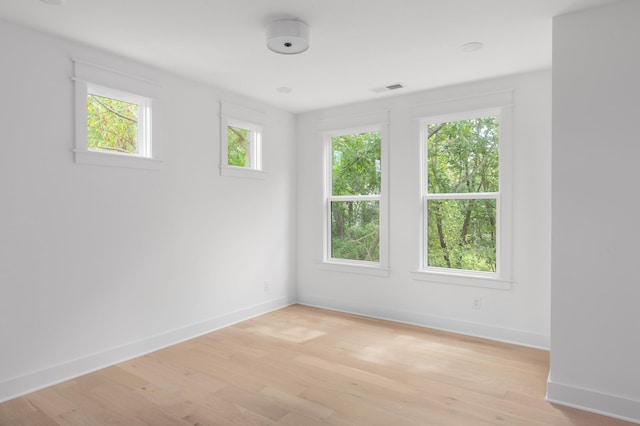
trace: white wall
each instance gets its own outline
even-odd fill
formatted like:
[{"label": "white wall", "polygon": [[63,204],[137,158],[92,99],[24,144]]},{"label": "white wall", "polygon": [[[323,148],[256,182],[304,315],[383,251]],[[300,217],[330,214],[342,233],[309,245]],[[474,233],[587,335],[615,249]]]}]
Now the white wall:
[{"label": "white wall", "polygon": [[[534,73],[485,81],[303,114],[298,117],[298,300],[303,303],[403,321],[540,347],[549,347],[550,287],[550,169],[551,129],[551,71],[543,71]],[[418,269],[419,197],[419,143],[413,131],[410,108],[415,105],[479,95],[509,89],[514,89],[513,158],[514,219],[513,234],[513,285],[510,291],[418,281],[413,280],[410,272]],[[383,277],[331,271],[322,268],[322,202],[323,156],[322,141],[318,133],[318,121],[322,120],[383,110],[390,110],[390,276]],[[471,303],[476,296],[482,298],[482,310],[474,310]]]},{"label": "white wall", "polygon": [[553,163],[551,367],[548,390],[549,400],[611,414],[640,422],[640,281],[637,270],[640,239],[638,189],[638,163],[640,156],[640,138],[638,128],[640,113],[640,58],[638,44],[640,37],[640,2],[634,0],[558,17],[554,20],[553,69]]},{"label": "white wall", "polygon": [[[295,299],[294,276],[295,171],[294,116],[230,93],[157,71],[113,55],[54,38],[0,21],[0,400],[136,355],[290,303]],[[75,164],[72,156],[74,122],[72,68],[71,56],[156,79],[162,87],[159,99],[162,109],[159,137],[162,141],[164,165],[159,172]],[[264,180],[221,177],[219,171],[219,135],[218,100],[222,99],[265,110],[268,118],[264,154],[269,176]],[[263,291],[263,281],[271,280],[271,291]]]}]

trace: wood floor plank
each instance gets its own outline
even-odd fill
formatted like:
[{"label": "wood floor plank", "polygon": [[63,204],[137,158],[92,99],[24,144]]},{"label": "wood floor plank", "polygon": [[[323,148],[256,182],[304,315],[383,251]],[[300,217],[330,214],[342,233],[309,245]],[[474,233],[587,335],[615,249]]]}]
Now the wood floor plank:
[{"label": "wood floor plank", "polygon": [[631,423],[548,403],[544,400],[549,361],[549,352],[488,340],[298,305],[294,305],[214,332],[186,342],[0,404],[0,425],[58,425],[63,426],[117,424],[137,426],[162,425],[320,425],[413,426],[486,425],[623,426]]}]

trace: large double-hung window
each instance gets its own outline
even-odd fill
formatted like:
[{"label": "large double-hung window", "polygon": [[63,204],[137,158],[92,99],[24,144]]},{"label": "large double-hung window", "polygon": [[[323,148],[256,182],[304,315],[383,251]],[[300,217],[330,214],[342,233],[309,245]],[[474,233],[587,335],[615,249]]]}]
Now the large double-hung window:
[{"label": "large double-hung window", "polygon": [[496,273],[497,267],[497,208],[500,200],[499,183],[499,118],[497,114],[473,118],[425,124],[427,182],[424,197],[426,217],[426,234],[425,267]]},{"label": "large double-hung window", "polygon": [[386,171],[384,166],[386,125],[373,125],[359,128],[326,132],[325,137],[326,158],[325,189],[325,242],[324,258],[326,263],[387,268],[387,258]]},{"label": "large double-hung window", "polygon": [[422,178],[422,226],[420,272],[430,274],[432,279],[446,282],[504,288],[508,288],[510,280],[510,219],[509,134],[510,108],[508,94],[504,94],[506,105],[430,116],[420,119]]}]

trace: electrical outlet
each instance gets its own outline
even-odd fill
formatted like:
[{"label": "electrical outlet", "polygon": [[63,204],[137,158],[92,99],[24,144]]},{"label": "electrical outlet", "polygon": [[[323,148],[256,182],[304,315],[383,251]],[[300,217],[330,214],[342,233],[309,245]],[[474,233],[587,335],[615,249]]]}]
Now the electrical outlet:
[{"label": "electrical outlet", "polygon": [[482,299],[478,297],[477,297],[473,299],[472,306],[473,309],[480,310],[482,306]]},{"label": "electrical outlet", "polygon": [[265,280],[264,283],[264,291],[266,292],[270,290],[270,288],[271,282],[269,280]]}]

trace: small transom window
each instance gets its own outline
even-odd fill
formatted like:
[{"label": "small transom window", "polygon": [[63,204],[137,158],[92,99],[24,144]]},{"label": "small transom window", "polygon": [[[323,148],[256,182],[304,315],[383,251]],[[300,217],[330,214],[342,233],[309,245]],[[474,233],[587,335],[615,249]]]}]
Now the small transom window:
[{"label": "small transom window", "polygon": [[263,159],[263,130],[266,119],[265,113],[254,109],[221,101],[220,106],[221,130],[220,134],[221,144],[221,159],[220,163],[221,175],[226,176],[265,179]]},{"label": "small transom window", "polygon": [[93,85],[88,85],[87,92],[87,141],[89,150],[141,156],[141,157],[151,158],[150,106],[151,101],[147,98],[111,89]]}]

